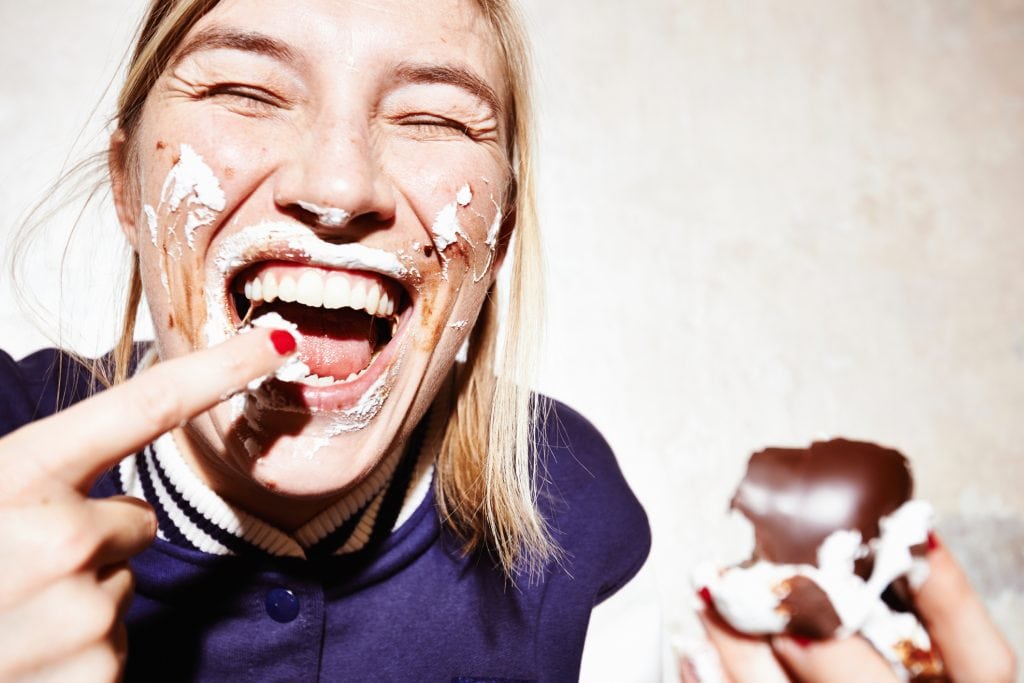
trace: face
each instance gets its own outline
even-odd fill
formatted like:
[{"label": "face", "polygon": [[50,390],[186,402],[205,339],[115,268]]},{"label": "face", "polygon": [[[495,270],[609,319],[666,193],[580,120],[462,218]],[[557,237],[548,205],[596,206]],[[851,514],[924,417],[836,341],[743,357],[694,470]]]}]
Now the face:
[{"label": "face", "polygon": [[494,278],[510,180],[504,107],[508,106],[504,74],[493,34],[471,1],[224,0],[193,27],[148,96],[133,142],[132,175],[115,186],[126,231],[140,255],[144,286],[164,360],[218,343],[253,321],[296,327],[301,336],[299,362],[249,393],[226,402],[188,424],[186,456],[220,492],[273,519],[282,495],[315,505],[360,481],[390,452],[401,448],[446,379]]}]

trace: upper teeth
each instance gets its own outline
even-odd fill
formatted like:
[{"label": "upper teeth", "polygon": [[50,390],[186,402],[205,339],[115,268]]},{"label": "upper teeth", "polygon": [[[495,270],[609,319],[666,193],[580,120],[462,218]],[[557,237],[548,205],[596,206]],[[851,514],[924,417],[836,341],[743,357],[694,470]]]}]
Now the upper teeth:
[{"label": "upper teeth", "polygon": [[250,278],[244,285],[244,294],[249,301],[273,302],[278,299],[285,302],[297,302],[307,306],[334,309],[345,307],[366,311],[370,315],[382,317],[394,316],[395,302],[379,284],[360,280],[351,281],[346,275],[335,273],[329,274],[314,270],[305,270],[296,281],[291,275],[282,275],[279,280],[272,272]]}]

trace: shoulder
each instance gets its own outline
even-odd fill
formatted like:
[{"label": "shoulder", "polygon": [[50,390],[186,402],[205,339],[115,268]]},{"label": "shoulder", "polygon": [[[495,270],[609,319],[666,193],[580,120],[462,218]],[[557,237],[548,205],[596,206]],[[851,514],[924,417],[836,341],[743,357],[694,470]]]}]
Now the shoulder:
[{"label": "shoulder", "polygon": [[0,350],[0,435],[5,434],[33,421],[50,415],[86,397],[93,389],[92,373],[83,363],[65,352],[52,348],[38,351],[18,360]]},{"label": "shoulder", "polygon": [[[607,502],[619,502],[626,508],[639,507],[625,480],[611,447],[595,426],[579,412],[559,401],[544,399],[545,406],[537,420],[541,478],[547,480],[542,483],[560,490],[563,495],[573,499],[598,493],[609,496],[612,500]],[[579,504],[585,501],[575,500]]]},{"label": "shoulder", "polygon": [[646,513],[626,481],[610,446],[595,426],[578,412],[562,403],[547,399],[547,407],[538,423],[539,451],[540,503],[554,535],[566,554],[567,569],[575,577],[592,581],[596,590],[595,602],[603,600],[631,579],[644,563],[649,552],[651,539]]}]

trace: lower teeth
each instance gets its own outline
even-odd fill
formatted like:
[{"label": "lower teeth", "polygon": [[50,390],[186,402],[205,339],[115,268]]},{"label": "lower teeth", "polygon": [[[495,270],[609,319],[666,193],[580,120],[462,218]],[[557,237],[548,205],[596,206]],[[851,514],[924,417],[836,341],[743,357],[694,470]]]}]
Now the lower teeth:
[{"label": "lower teeth", "polygon": [[329,386],[351,382],[359,378],[365,374],[381,352],[379,350],[373,353],[366,367],[357,372],[353,372],[342,381],[330,375],[320,376],[313,374],[308,375],[297,382],[310,386],[321,386],[319,387]]}]

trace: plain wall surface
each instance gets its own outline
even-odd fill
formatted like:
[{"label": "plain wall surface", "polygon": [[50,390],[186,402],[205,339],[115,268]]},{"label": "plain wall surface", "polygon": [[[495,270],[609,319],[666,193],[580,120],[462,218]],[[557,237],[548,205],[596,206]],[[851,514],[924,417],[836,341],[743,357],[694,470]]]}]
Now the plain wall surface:
[{"label": "plain wall surface", "polygon": [[[537,57],[541,217],[547,242],[549,321],[542,389],[585,413],[607,436],[651,517],[664,611],[675,632],[688,629],[689,571],[698,560],[734,561],[748,552],[749,532],[725,511],[750,453],[768,445],[805,445],[817,437],[844,436],[877,441],[903,450],[914,463],[918,495],[936,504],[939,531],[960,557],[1020,656],[1024,649],[1024,218],[1024,2],[802,0],[747,3],[713,0],[551,3],[526,2]],[[13,224],[57,171],[117,67],[141,3],[122,0],[0,4],[0,214],[6,258]],[[111,274],[121,267],[121,239],[111,211],[86,217],[69,262],[64,297],[79,347],[92,352],[111,345],[108,313],[122,296]],[[56,303],[56,273],[69,219],[65,217],[28,253],[26,289]],[[6,280],[0,290],[0,346],[18,356],[48,343],[23,320]],[[85,150],[102,149],[101,126],[94,125],[81,139]],[[113,110],[108,97],[99,109],[99,122]]]}]

